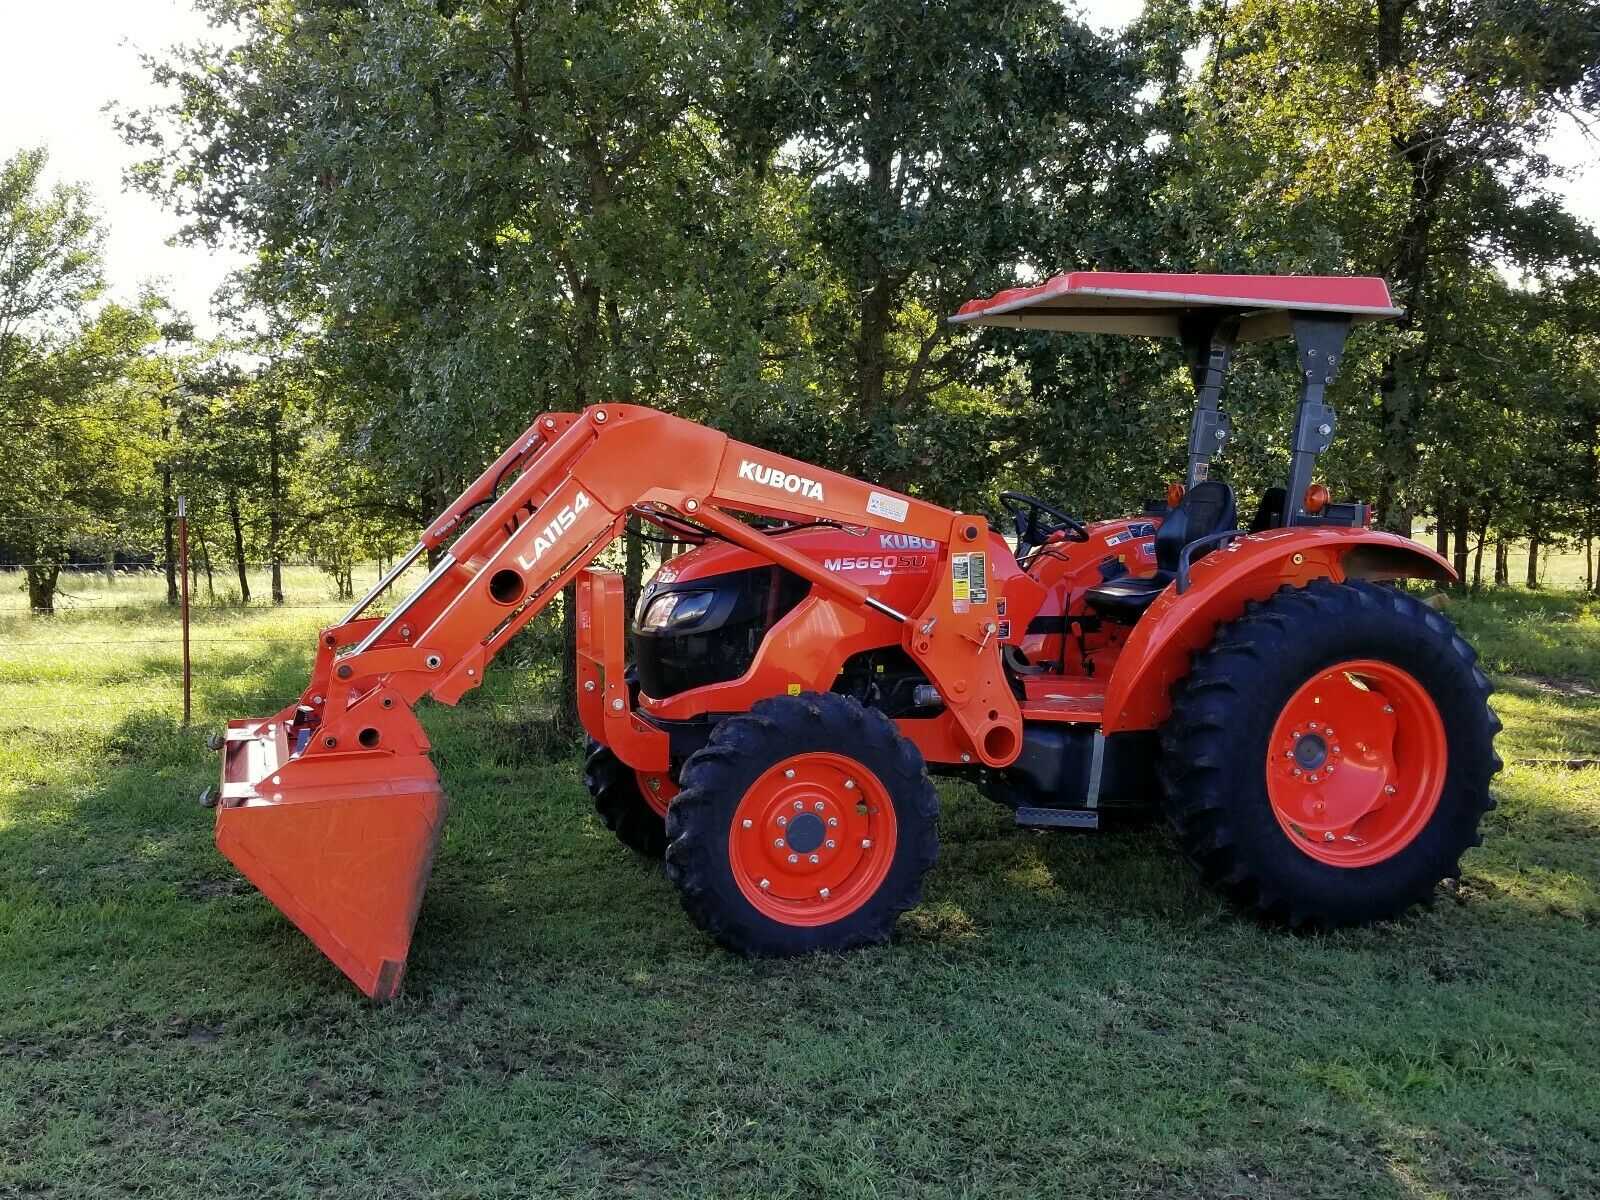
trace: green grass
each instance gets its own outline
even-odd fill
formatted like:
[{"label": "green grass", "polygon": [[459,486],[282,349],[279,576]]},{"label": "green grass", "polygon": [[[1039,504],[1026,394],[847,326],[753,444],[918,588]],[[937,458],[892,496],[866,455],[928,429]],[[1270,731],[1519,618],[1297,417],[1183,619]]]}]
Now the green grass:
[{"label": "green grass", "polygon": [[[202,609],[196,627],[196,729],[179,728],[176,631],[153,582],[71,583],[76,600],[54,621],[26,617],[12,576],[0,582],[0,1195],[37,1196],[1079,1196],[1244,1197],[1593,1195],[1600,1192],[1600,771],[1509,765],[1484,843],[1434,907],[1396,925],[1319,937],[1283,936],[1236,918],[1196,885],[1159,824],[1092,836],[1024,834],[965,786],[944,788],[943,857],[893,947],[845,956],[750,964],[719,951],[689,925],[661,871],[618,846],[591,815],[574,753],[551,760],[539,752],[540,673],[502,670],[457,710],[429,704],[424,715],[454,805],[400,1002],[375,1010],[216,854],[196,795],[215,773],[201,738],[226,717],[275,710],[304,683],[315,626],[336,610]],[[1507,760],[1600,755],[1600,608],[1566,595],[1510,593],[1451,606],[1498,676]],[[294,602],[327,599],[306,573],[291,580]]]}]

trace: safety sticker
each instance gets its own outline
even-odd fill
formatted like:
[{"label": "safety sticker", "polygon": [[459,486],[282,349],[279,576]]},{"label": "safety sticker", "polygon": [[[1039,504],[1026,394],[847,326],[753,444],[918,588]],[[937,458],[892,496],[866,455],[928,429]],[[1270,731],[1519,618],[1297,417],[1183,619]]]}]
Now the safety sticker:
[{"label": "safety sticker", "polygon": [[1001,620],[998,623],[997,637],[1002,641],[1009,639],[1011,635],[1011,622],[1008,620]]},{"label": "safety sticker", "polygon": [[1152,536],[1155,532],[1155,525],[1148,523],[1135,523],[1118,533],[1108,538],[1106,542],[1107,546],[1113,546],[1139,538]]},{"label": "safety sticker", "polygon": [[865,509],[869,514],[885,518],[897,522],[904,522],[908,514],[909,506],[907,500],[873,491],[869,495]]},{"label": "safety sticker", "polygon": [[953,610],[958,613],[967,612],[970,604],[983,605],[988,602],[988,586],[986,564],[986,554],[981,551],[953,555],[951,561]]},{"label": "safety sticker", "polygon": [[802,684],[796,683],[791,683],[787,685],[787,694],[792,697],[800,695],[803,690]]}]

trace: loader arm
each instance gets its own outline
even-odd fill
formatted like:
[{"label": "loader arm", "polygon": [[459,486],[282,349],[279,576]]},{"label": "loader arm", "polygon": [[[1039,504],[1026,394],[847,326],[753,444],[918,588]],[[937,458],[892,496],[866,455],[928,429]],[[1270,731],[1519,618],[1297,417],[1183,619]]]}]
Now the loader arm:
[{"label": "loader arm", "polygon": [[[999,657],[997,593],[980,578],[962,598],[948,582],[956,555],[970,555],[961,571],[985,572],[987,522],[751,446],[693,422],[637,406],[601,405],[577,414],[544,414],[430,525],[412,552],[340,621],[321,631],[311,682],[297,703],[267,721],[231,721],[226,739],[217,836],[221,849],[372,997],[385,998],[396,992],[443,819],[444,801],[413,706],[426,695],[452,705],[478,684],[494,655],[619,535],[635,505],[674,513],[801,576],[835,599],[898,626],[903,646],[943,696],[964,742],[963,758],[996,767],[1012,762],[1021,746],[1021,716]],[[830,520],[904,533],[939,545],[940,566],[913,612],[896,612],[852,581],[747,524],[733,513]],[[364,612],[408,563],[440,547],[461,529],[421,583],[381,619]],[[635,742],[654,770],[668,768],[666,735],[628,711]],[[606,679],[605,694],[625,703],[620,679]]]}]

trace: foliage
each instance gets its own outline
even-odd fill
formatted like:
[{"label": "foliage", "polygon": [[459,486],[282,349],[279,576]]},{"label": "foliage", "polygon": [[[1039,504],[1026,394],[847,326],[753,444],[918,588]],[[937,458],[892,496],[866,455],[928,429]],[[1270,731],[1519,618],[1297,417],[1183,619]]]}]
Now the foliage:
[{"label": "foliage", "polygon": [[30,607],[41,613],[52,610],[60,567],[72,548],[115,551],[151,481],[151,396],[139,364],[140,352],[155,338],[159,300],[146,296],[135,309],[110,303],[93,312],[89,306],[101,289],[99,249],[101,233],[83,189],[62,184],[42,194],[46,156],[40,151],[23,151],[0,165],[0,425],[6,429],[6,466],[0,477],[0,540],[26,563]]}]

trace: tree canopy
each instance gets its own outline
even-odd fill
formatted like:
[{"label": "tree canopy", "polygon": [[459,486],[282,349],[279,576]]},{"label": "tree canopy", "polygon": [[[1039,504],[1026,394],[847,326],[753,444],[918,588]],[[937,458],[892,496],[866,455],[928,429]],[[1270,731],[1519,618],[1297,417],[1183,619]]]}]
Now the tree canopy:
[{"label": "tree canopy", "polygon": [[[1407,315],[1357,337],[1336,390],[1341,438],[1322,466],[1336,494],[1374,501],[1387,526],[1412,532],[1422,517],[1464,546],[1594,538],[1600,409],[1595,372],[1600,234],[1561,208],[1544,144],[1558,120],[1591,119],[1600,103],[1600,4],[1587,0],[1155,0],[1121,33],[1098,32],[1056,1],[598,0],[396,0],[200,0],[220,35],[149,59],[170,101],[117,119],[145,156],[133,179],[185,215],[188,238],[247,246],[252,264],[235,282],[235,328],[225,346],[163,336],[160,311],[100,304],[96,223],[80,191],[40,192],[37,154],[8,164],[0,197],[11,214],[0,248],[0,392],[23,406],[70,394],[139,405],[144,486],[168,526],[176,479],[196,498],[206,552],[237,560],[312,553],[338,576],[359,556],[389,553],[537,412],[612,399],[667,408],[759,443],[954,505],[987,509],[998,486],[1030,487],[1090,516],[1130,510],[1160,491],[1182,464],[1187,381],[1174,348],[1102,338],[959,330],[944,320],[966,298],[1078,268],[1384,274]],[[1249,498],[1280,479],[1288,452],[1287,352],[1267,346],[1242,352],[1228,402],[1240,436],[1221,466]],[[143,363],[142,388],[107,388],[90,363]],[[113,513],[124,500],[95,497],[83,509]]]}]

